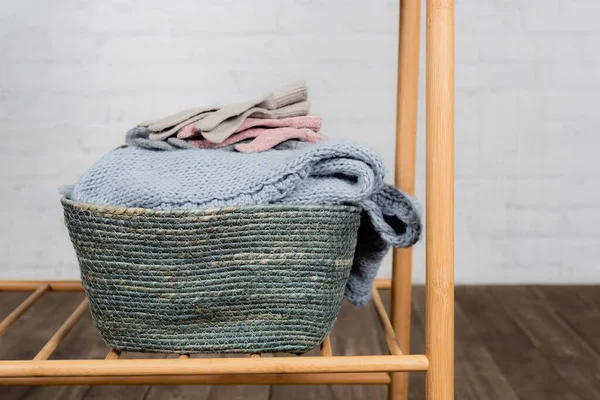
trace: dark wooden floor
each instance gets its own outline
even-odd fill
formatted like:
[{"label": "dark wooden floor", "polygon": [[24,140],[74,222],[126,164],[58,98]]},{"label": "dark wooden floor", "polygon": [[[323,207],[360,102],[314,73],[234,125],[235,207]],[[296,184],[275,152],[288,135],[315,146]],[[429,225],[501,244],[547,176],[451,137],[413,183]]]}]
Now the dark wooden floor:
[{"label": "dark wooden floor", "polygon": [[[462,400],[502,399],[545,400],[600,400],[600,287],[529,287],[521,286],[481,287],[457,287],[456,292],[456,398]],[[135,400],[178,399],[210,400],[256,399],[304,400],[309,399],[386,399],[386,386],[330,386],[144,386],[0,387],[0,399],[50,400],[87,399]],[[82,294],[52,293],[47,295],[27,313],[0,340],[0,359],[15,359],[32,358],[82,298]],[[332,336],[333,354],[381,354],[386,346],[373,307],[355,308],[345,303]],[[102,358],[107,350],[86,315],[55,353],[54,358]],[[418,286],[414,291],[412,353],[424,352],[424,289]],[[0,320],[27,296],[20,293],[0,293]],[[412,373],[410,380],[410,399],[424,399],[424,373]],[[389,301],[388,293],[383,292],[385,301]],[[135,353],[125,357],[142,357]]]}]

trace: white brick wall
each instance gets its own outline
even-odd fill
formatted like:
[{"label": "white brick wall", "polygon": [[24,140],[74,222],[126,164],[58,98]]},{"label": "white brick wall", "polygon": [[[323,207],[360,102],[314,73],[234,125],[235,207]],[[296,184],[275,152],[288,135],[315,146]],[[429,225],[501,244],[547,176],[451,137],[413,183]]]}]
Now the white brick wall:
[{"label": "white brick wall", "polygon": [[[97,2],[24,0],[0,3],[0,120],[3,130],[0,145],[0,209],[2,264],[0,278],[77,277],[77,268],[62,220],[57,187],[72,182],[98,157],[121,143],[125,130],[140,120],[201,104],[243,99],[303,77],[308,80],[314,112],[324,115],[324,132],[333,137],[348,137],[371,145],[386,158],[388,168],[392,171],[397,27],[397,1],[385,0],[364,2],[299,0],[209,1],[159,1]],[[600,90],[600,27],[597,23],[600,3],[585,0],[540,2],[531,0],[456,0],[456,274],[457,282],[600,282],[600,190],[598,157],[600,119],[596,97]],[[424,198],[423,142],[423,98],[420,101],[418,196]],[[423,281],[423,244],[416,246],[415,281]],[[389,262],[381,274],[389,275]]]}]

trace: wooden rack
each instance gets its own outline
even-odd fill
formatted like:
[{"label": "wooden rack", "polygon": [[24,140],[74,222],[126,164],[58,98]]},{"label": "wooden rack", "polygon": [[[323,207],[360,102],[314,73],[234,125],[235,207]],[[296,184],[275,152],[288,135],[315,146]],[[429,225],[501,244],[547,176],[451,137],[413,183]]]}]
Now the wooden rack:
[{"label": "wooden rack", "polygon": [[[87,299],[83,300],[32,360],[0,361],[0,385],[68,385],[151,384],[389,384],[389,400],[407,399],[407,371],[426,371],[426,395],[429,400],[449,400],[454,398],[454,248],[453,237],[454,191],[453,182],[454,168],[454,0],[427,0],[426,15],[426,324],[426,354],[408,355],[409,344],[412,253],[410,249],[395,250],[392,279],[377,280],[373,290],[373,303],[378,314],[389,351],[387,355],[351,356],[332,355],[330,339],[326,338],[321,345],[319,357],[262,357],[258,354],[233,358],[190,358],[188,354],[179,355],[177,359],[120,359],[120,351],[108,349],[104,359],[50,360],[51,356],[88,309]],[[420,0],[400,0],[400,16],[396,140],[396,185],[410,193],[414,193],[417,107],[419,62]],[[0,291],[28,291],[33,292],[0,323],[0,337],[47,292],[80,292],[84,290],[78,281],[0,281]],[[387,315],[379,293],[379,289],[392,289],[391,318]]]},{"label": "wooden rack", "polygon": [[[382,325],[390,355],[357,356],[333,356],[329,336],[322,342],[319,357],[285,357],[263,358],[258,354],[233,358],[213,358],[191,359],[188,354],[179,355],[177,359],[147,359],[119,360],[121,353],[114,349],[108,349],[105,359],[77,360],[49,360],[53,353],[88,310],[88,302],[85,298],[58,329],[32,360],[0,361],[0,385],[142,384],[236,384],[263,383],[294,384],[322,383],[337,384],[344,383],[389,384],[391,380],[388,371],[426,371],[429,364],[425,355],[404,355],[399,345],[379,293],[379,288],[389,288],[391,280],[378,280],[373,290],[373,301]],[[0,323],[0,335],[6,332],[10,326],[47,292],[84,292],[79,281],[0,281],[0,291],[32,291],[34,292]]]}]

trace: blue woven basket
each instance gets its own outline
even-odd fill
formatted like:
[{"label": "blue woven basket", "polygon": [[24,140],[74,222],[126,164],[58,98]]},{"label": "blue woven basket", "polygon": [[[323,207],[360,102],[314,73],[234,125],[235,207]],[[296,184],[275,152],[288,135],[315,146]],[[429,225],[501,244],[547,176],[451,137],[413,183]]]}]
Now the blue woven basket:
[{"label": "blue woven basket", "polygon": [[96,327],[108,346],[125,351],[184,353],[239,353],[280,352],[303,353],[317,346],[328,334],[338,314],[353,259],[360,216],[357,207],[325,205],[277,205],[230,207],[216,209],[160,211],[102,206],[74,202],[63,198],[65,220],[80,265],[82,282],[90,303],[91,314]]}]

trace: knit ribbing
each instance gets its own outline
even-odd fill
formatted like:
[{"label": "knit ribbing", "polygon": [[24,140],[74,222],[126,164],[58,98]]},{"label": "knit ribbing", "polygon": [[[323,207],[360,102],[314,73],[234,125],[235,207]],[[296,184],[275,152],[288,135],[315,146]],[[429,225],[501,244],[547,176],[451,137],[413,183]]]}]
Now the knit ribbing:
[{"label": "knit ribbing", "polygon": [[308,91],[306,81],[298,81],[282,88],[274,92],[273,95],[276,103],[273,109],[280,108],[296,103],[306,101],[308,98]]},{"label": "knit ribbing", "polygon": [[201,131],[211,131],[225,121],[231,118],[246,113],[251,109],[264,110],[274,110],[289,106],[298,103],[306,101],[308,93],[307,91],[306,82],[302,81],[287,86],[273,93],[269,93],[261,98],[241,103],[223,107],[207,116],[196,124],[197,128]]}]

